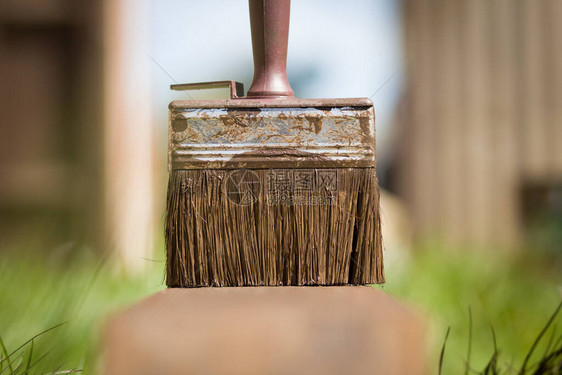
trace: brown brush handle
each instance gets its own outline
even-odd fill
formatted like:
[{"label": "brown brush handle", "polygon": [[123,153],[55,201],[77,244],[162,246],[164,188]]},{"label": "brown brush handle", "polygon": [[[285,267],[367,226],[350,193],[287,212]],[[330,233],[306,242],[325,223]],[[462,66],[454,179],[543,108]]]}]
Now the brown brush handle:
[{"label": "brown brush handle", "polygon": [[248,92],[248,97],[274,98],[285,97],[293,97],[293,92],[287,78],[286,69],[290,8],[290,0],[249,0],[254,64],[254,75],[252,84]]}]

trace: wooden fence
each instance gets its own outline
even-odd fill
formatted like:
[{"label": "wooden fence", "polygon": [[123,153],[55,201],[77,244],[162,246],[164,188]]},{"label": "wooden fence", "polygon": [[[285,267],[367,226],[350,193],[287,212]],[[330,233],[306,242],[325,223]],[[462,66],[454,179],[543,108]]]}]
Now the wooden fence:
[{"label": "wooden fence", "polygon": [[408,112],[401,131],[404,142],[401,149],[398,186],[410,206],[417,233],[424,238],[437,236],[451,243],[496,244],[513,244],[521,238],[522,229],[521,190],[528,183],[550,184],[562,178],[562,0],[404,0],[404,8],[406,57],[409,82],[406,107]]}]

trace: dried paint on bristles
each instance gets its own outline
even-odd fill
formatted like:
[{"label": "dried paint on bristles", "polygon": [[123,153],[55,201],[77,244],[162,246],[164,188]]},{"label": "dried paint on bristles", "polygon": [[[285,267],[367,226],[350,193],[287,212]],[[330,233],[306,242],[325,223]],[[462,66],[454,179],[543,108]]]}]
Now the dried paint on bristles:
[{"label": "dried paint on bristles", "polygon": [[168,191],[166,227],[166,246],[167,250],[166,283],[170,287],[319,285],[360,285],[384,282],[381,226],[379,208],[379,189],[375,168],[339,168],[333,169],[181,170],[171,170]]}]

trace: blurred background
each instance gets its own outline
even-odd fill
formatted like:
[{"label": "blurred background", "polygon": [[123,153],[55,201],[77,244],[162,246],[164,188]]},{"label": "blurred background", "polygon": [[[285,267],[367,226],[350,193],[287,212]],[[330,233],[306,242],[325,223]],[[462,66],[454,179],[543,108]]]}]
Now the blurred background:
[{"label": "blurred background", "polygon": [[[491,345],[488,325],[494,325],[508,359],[520,359],[560,299],[562,280],[562,14],[560,0],[293,0],[289,44],[288,75],[296,96],[303,98],[338,97],[371,97],[377,116],[377,155],[379,176],[384,189],[382,205],[388,283],[383,289],[427,318],[429,364],[434,364],[448,325],[453,328],[450,344],[451,367],[462,363],[467,339],[468,306],[472,307],[475,323],[474,340],[482,340],[473,357],[477,364],[488,356]],[[109,311],[163,288],[163,224],[167,177],[167,104],[172,100],[226,98],[228,91],[170,92],[169,84],[234,79],[249,88],[253,72],[248,7],[246,0],[0,0],[0,336],[13,348],[50,326],[68,321],[41,344],[56,349],[41,363],[76,368],[93,363],[98,328]]]}]

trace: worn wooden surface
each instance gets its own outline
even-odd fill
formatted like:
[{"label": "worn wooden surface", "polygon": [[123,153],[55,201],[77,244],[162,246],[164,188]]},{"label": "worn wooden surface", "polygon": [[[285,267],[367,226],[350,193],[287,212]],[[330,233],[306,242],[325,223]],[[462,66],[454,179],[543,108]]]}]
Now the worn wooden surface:
[{"label": "worn wooden surface", "polygon": [[419,320],[404,310],[383,291],[370,287],[257,287],[253,288],[224,288],[168,289],[155,294],[112,318],[106,328],[102,344],[104,374],[110,374],[318,374],[424,374],[424,357],[423,330]]}]

